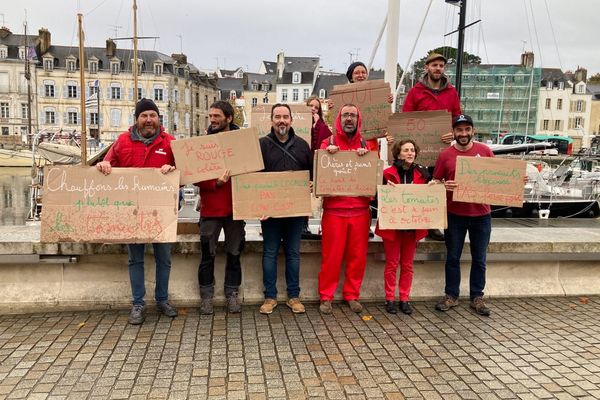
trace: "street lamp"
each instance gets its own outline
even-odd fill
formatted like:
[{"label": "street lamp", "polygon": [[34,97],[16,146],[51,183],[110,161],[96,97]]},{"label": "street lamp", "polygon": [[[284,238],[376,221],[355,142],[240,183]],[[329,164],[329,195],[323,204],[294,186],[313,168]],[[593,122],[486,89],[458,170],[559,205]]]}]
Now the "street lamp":
[{"label": "street lamp", "polygon": [[502,76],[503,82],[501,97],[500,111],[498,124],[497,135],[497,144],[500,144],[500,133],[501,125],[503,110],[504,95],[506,79],[506,76]]}]

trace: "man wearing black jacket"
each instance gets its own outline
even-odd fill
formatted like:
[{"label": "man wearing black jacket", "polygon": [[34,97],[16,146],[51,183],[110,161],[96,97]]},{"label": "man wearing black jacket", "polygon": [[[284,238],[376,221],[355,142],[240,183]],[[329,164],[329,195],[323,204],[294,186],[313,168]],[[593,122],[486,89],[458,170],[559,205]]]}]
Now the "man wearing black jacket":
[{"label": "man wearing black jacket", "polygon": [[[279,248],[283,242],[286,263],[285,270],[288,300],[286,304],[295,313],[304,313],[305,309],[299,298],[300,293],[299,280],[300,256],[300,242],[305,217],[270,218],[266,215],[261,221],[263,240],[263,279],[265,300],[259,311],[264,314],[270,314],[277,305],[277,260]],[[276,104],[272,107],[271,114],[272,129],[268,135],[260,139],[260,145],[266,172],[308,170],[312,170],[312,154],[307,142],[295,135],[292,125],[292,116],[290,108],[287,104]]]}]

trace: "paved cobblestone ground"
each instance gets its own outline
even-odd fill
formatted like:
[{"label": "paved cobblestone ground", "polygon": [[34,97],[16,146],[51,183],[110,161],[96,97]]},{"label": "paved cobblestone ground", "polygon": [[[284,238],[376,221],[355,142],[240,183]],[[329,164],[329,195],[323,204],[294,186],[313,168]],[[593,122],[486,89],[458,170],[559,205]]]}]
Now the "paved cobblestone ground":
[{"label": "paved cobblestone ground", "polygon": [[599,298],[536,298],[488,301],[494,313],[491,318],[479,317],[471,312],[466,301],[446,314],[433,311],[434,302],[418,302],[412,316],[386,314],[381,304],[368,304],[362,315],[353,314],[345,305],[335,304],[333,316],[321,316],[316,304],[308,305],[306,315],[294,315],[282,304],[268,317],[258,313],[257,307],[244,307],[243,314],[228,316],[219,307],[215,316],[200,316],[197,309],[180,310],[182,315],[172,321],[149,310],[145,324],[139,327],[127,325],[127,311],[56,313],[0,317],[0,399],[186,399],[191,398],[264,399],[288,398],[359,399],[539,399],[600,398],[600,349]]}]

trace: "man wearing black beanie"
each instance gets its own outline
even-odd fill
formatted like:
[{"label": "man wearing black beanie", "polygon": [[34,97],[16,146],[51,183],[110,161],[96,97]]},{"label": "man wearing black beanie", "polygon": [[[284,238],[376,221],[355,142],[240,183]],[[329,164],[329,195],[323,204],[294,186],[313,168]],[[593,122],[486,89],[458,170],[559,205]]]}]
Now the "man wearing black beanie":
[{"label": "man wearing black beanie", "polygon": [[[97,169],[106,175],[111,173],[112,167],[154,168],[159,168],[164,175],[175,170],[175,162],[170,143],[174,138],[166,132],[160,123],[158,106],[152,101],[144,98],[137,103],[135,109],[135,125],[131,126],[128,131],[121,134],[108,152],[103,161],[96,165]],[[135,325],[143,323],[144,319],[144,300],[145,292],[144,265],[145,243],[128,244],[129,262],[129,273],[133,299],[133,306],[128,319],[129,323]],[[177,317],[177,310],[168,303],[168,287],[171,264],[171,243],[153,243],[154,255],[156,266],[156,278],[155,293],[156,307],[160,312],[169,317]]]}]

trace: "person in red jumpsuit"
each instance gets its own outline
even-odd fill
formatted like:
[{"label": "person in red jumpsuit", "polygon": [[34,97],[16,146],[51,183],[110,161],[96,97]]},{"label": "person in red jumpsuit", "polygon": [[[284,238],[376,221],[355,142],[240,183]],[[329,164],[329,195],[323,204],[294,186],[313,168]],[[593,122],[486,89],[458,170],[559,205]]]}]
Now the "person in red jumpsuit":
[{"label": "person in red jumpsuit", "polygon": [[[400,274],[398,282],[400,310],[405,314],[412,314],[412,307],[409,298],[413,277],[413,265],[417,242],[427,236],[427,230],[423,229],[415,230],[381,229],[378,223],[375,232],[378,236],[382,237],[386,261],[384,271],[385,305],[386,311],[393,314],[398,313],[398,305],[395,300],[396,286],[398,267],[400,267]],[[430,181],[431,177],[427,168],[414,162],[419,152],[419,148],[413,140],[407,139],[394,143],[392,150],[394,161],[392,165],[384,170],[384,184],[394,185],[401,184],[425,184]]]},{"label": "person in red jumpsuit", "polygon": [[[345,261],[345,277],[342,291],[344,299],[348,304],[353,312],[360,313],[363,308],[359,301],[360,295],[360,290],[366,266],[369,231],[371,219],[369,207],[370,197],[333,196],[324,198],[323,202],[322,231],[322,261],[319,276],[320,311],[325,314],[330,314],[332,310],[332,301],[338,285],[342,261]],[[335,135],[323,141],[320,149],[326,149],[329,153],[333,154],[339,151],[356,151],[360,157],[370,152],[360,134],[361,124],[361,116],[357,106],[350,104],[346,104],[340,108],[335,123]]]}]

